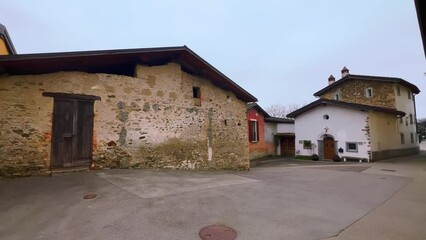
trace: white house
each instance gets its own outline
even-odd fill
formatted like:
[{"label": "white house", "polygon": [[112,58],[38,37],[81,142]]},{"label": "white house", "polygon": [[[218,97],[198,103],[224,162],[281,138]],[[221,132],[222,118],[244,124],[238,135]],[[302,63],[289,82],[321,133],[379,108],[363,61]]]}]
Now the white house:
[{"label": "white house", "polygon": [[419,149],[417,136],[415,108],[415,97],[420,91],[416,86],[402,79],[398,78],[357,75],[351,75],[345,67],[342,71],[342,78],[336,82],[332,75],[329,79],[329,85],[313,95],[320,98],[319,99],[287,115],[289,117],[295,119],[295,140],[296,156],[311,156],[316,153],[320,159],[332,159],[337,155],[342,159],[375,160],[391,157],[418,153]]}]

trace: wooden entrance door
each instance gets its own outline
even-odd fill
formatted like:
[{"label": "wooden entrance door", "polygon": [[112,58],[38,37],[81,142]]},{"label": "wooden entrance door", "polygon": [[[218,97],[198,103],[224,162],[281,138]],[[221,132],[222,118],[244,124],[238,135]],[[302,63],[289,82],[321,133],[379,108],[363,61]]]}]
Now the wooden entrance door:
[{"label": "wooden entrance door", "polygon": [[65,167],[87,165],[91,164],[92,156],[93,130],[93,120],[94,114],[93,107],[94,101],[68,98],[55,98],[54,101],[52,135],[52,167]]},{"label": "wooden entrance door", "polygon": [[284,156],[294,156],[295,154],[295,138],[291,136],[289,137],[285,137],[281,138],[281,155]]},{"label": "wooden entrance door", "polygon": [[324,158],[327,159],[332,159],[335,155],[335,143],[333,138],[331,137],[327,137],[325,138],[324,139]]}]

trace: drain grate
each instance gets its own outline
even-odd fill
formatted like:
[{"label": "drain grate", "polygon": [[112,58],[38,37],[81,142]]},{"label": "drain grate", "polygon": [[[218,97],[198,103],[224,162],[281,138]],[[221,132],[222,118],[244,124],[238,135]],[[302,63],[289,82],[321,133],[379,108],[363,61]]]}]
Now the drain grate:
[{"label": "drain grate", "polygon": [[97,194],[91,193],[92,194],[87,194],[83,196],[83,199],[92,199],[97,197]]},{"label": "drain grate", "polygon": [[213,225],[205,227],[199,232],[200,239],[204,240],[232,240],[236,239],[237,235],[237,232],[233,229],[229,227],[221,225]]},{"label": "drain grate", "polygon": [[381,169],[381,171],[394,172],[396,172],[396,170],[390,169]]}]

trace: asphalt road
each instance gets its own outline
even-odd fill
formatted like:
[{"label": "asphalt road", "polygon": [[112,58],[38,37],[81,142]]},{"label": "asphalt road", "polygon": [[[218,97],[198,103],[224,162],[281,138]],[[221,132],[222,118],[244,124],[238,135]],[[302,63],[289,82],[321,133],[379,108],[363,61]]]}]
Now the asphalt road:
[{"label": "asphalt road", "polygon": [[[214,224],[226,225],[235,229],[238,235],[237,239],[251,240],[268,239],[274,240],[293,239],[322,239],[345,233],[363,219],[376,211],[412,182],[414,177],[399,172],[411,162],[401,164],[386,163],[358,163],[334,165],[317,163],[307,165],[305,161],[277,164],[271,167],[254,168],[248,172],[199,172],[164,170],[107,170],[64,174],[51,177],[38,177],[15,179],[0,179],[0,240],[25,239],[140,239],[146,240],[171,239],[200,239],[198,233],[203,227]],[[97,194],[94,199],[82,199],[89,193]],[[391,164],[395,171],[380,171],[390,167],[385,164]],[[419,225],[417,234],[422,234],[424,230]],[[415,207],[425,208],[425,202]],[[408,195],[417,193],[409,191]],[[346,234],[353,237],[358,235]]]}]

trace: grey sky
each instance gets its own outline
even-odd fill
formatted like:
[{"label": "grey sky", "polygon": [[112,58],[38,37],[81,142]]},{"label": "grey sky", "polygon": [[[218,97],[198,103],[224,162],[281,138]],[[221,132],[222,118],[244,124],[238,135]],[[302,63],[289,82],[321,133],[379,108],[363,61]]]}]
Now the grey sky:
[{"label": "grey sky", "polygon": [[210,63],[259,99],[259,104],[264,107],[273,104],[304,104],[314,100],[313,93],[326,86],[328,77],[331,73],[339,80],[341,67],[347,66],[352,74],[358,74],[400,77],[418,86],[422,92],[416,97],[418,117],[426,117],[426,64],[413,0],[356,0],[350,1],[328,0],[271,1],[229,0],[202,1],[198,0],[164,1],[137,1],[123,0],[119,1],[81,0],[66,1],[28,0],[1,0],[0,22],[7,27],[18,53],[27,53],[174,46],[186,45]]}]

